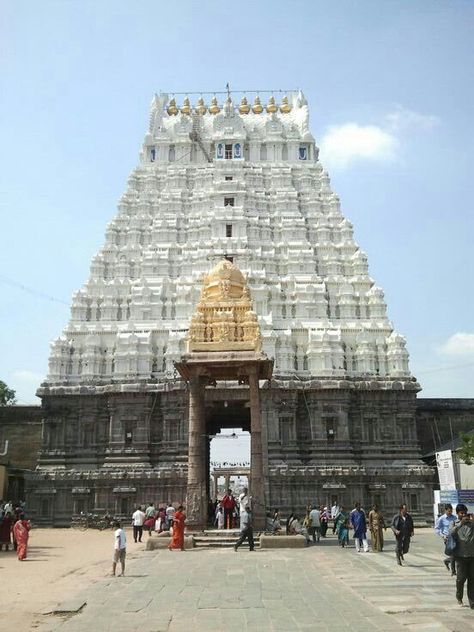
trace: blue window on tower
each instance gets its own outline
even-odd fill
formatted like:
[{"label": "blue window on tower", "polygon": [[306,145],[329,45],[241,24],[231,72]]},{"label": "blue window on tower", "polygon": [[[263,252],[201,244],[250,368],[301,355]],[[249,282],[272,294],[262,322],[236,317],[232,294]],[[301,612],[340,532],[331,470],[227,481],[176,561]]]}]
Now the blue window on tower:
[{"label": "blue window on tower", "polygon": [[223,157],[223,145],[224,144],[220,143],[217,145],[216,154],[217,159],[222,159]]},{"label": "blue window on tower", "polygon": [[242,158],[242,151],[241,144],[239,143],[235,143],[234,148],[234,158],[238,159]]},{"label": "blue window on tower", "polygon": [[156,152],[155,148],[152,148],[150,152],[150,156],[151,162],[155,162]]},{"label": "blue window on tower", "polygon": [[302,160],[307,160],[308,150],[306,146],[300,146],[299,149],[299,159]]}]

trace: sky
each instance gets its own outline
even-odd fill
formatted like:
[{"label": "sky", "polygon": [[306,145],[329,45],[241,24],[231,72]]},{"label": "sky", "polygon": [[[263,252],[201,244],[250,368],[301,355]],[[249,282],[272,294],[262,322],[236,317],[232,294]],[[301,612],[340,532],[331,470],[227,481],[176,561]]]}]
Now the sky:
[{"label": "sky", "polygon": [[385,292],[389,316],[397,330],[407,338],[411,369],[423,388],[421,397],[473,397],[474,358],[473,283],[473,179],[474,5],[472,1],[309,0],[211,1],[166,3],[155,0],[0,0],[0,231],[0,378],[17,391],[18,403],[39,403],[34,391],[46,374],[49,345],[67,323],[71,296],[87,280],[91,258],[103,244],[106,225],[113,217],[129,173],[138,163],[138,154],[148,122],[149,104],[155,92],[222,91],[228,81],[234,90],[302,89],[309,102],[312,131],[321,150],[320,157],[341,200],[343,214],[353,223],[356,241],[368,255],[370,275]]}]

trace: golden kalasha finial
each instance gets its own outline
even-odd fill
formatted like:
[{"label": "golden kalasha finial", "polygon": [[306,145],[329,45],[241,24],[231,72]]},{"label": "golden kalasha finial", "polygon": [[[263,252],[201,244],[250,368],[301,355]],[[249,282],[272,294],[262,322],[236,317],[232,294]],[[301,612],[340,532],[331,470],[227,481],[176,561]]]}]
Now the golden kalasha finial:
[{"label": "golden kalasha finial", "polygon": [[254,104],[252,108],[253,113],[258,114],[259,114],[263,112],[263,108],[261,104],[260,97],[257,95],[254,100]]},{"label": "golden kalasha finial", "polygon": [[171,115],[175,115],[178,113],[178,109],[176,105],[176,101],[175,98],[172,98],[169,103],[167,110],[168,114]]},{"label": "golden kalasha finial", "polygon": [[240,103],[239,110],[240,114],[248,114],[250,111],[250,106],[248,105],[247,98],[244,96],[243,96]]},{"label": "golden kalasha finial", "polygon": [[212,114],[216,114],[220,112],[220,108],[217,102],[217,100],[216,96],[214,96],[211,101],[211,104],[209,108],[209,112]]},{"label": "golden kalasha finial", "polygon": [[204,103],[204,101],[202,97],[198,99],[198,101],[195,110],[196,113],[202,115],[206,113],[207,109]]},{"label": "golden kalasha finial", "polygon": [[184,102],[183,100],[183,105],[180,110],[182,114],[189,115],[191,112],[190,101],[188,97],[185,97]]},{"label": "golden kalasha finial", "polygon": [[280,111],[283,113],[288,113],[290,112],[292,108],[289,103],[288,101],[288,97],[285,95],[282,99],[282,101],[280,107]]},{"label": "golden kalasha finial", "polygon": [[272,113],[277,112],[278,108],[275,102],[275,99],[273,95],[271,96],[270,96],[266,109],[266,110],[268,113]]}]

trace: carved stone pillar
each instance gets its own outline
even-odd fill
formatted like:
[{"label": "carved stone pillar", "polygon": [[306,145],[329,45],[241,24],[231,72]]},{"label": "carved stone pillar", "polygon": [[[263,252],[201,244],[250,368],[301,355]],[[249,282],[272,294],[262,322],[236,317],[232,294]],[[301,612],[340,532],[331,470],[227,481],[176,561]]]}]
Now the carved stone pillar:
[{"label": "carved stone pillar", "polygon": [[263,529],[265,525],[265,494],[263,468],[262,433],[260,404],[259,383],[257,371],[252,371],[249,375],[251,426],[251,453],[250,476],[250,493],[252,497],[253,521],[254,528]]},{"label": "carved stone pillar", "polygon": [[187,524],[194,528],[205,528],[207,519],[206,466],[205,431],[204,387],[199,375],[193,375],[189,381],[189,433],[188,456],[188,475],[186,504]]},{"label": "carved stone pillar", "polygon": [[217,474],[213,474],[212,476],[213,480],[213,500],[216,500],[218,495],[218,476]]}]

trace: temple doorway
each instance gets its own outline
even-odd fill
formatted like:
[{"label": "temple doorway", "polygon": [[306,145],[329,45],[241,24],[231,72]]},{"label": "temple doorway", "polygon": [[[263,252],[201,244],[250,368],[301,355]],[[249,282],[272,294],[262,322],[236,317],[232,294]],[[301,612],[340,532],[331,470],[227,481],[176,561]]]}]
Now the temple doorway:
[{"label": "temple doorway", "polygon": [[[221,500],[229,488],[237,500],[244,487],[249,487],[250,471],[251,437],[250,432],[250,410],[248,400],[214,402],[206,408],[206,427],[208,439],[208,460],[207,464],[208,478],[208,487],[207,492],[208,500],[215,508],[217,501]],[[214,516],[209,512],[209,524],[213,523]]]}]

